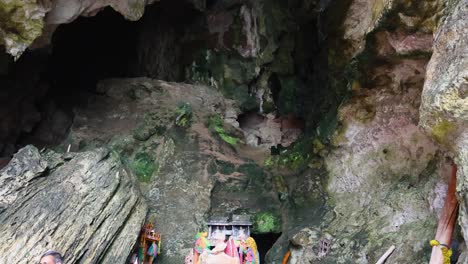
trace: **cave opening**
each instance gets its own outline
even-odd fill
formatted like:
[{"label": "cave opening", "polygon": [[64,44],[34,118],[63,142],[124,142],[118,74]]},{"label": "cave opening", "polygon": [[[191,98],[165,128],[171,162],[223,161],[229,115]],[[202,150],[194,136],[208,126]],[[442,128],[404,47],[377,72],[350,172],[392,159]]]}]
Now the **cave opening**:
[{"label": "cave opening", "polygon": [[100,80],[111,78],[147,77],[170,81],[183,81],[185,63],[191,59],[193,50],[186,47],[193,44],[182,41],[186,30],[202,30],[204,24],[200,22],[200,12],[187,0],[172,1],[164,0],[148,6],[142,18],[137,21],[129,21],[110,7],[105,8],[92,17],[79,17],[70,23],[59,25],[51,37],[49,46],[28,50],[15,62],[9,57],[1,58],[0,73],[0,84],[5,87],[0,98],[5,106],[0,109],[4,116],[0,130],[0,157],[8,157],[27,144],[33,144],[39,148],[56,146],[66,138],[74,119],[74,107],[86,107],[91,97],[97,94],[96,87]]},{"label": "cave opening", "polygon": [[272,247],[281,235],[281,233],[252,233],[251,236],[255,239],[260,258],[261,263],[265,261],[265,257],[268,252]]},{"label": "cave opening", "polygon": [[182,81],[182,40],[184,29],[196,19],[199,14],[186,0],[170,1],[165,0],[154,4],[147,7],[142,18],[137,21],[130,21],[126,19],[119,13],[108,7],[91,17],[81,17],[71,23],[60,25],[54,33],[51,45],[52,49],[47,72],[47,77],[51,85],[51,94],[59,96],[61,100],[76,99],[73,93],[94,92],[98,81],[108,78],[140,77],[144,76],[169,81]]},{"label": "cave opening", "polygon": [[55,97],[60,101],[76,100],[83,93],[89,92],[93,93],[99,80],[112,77],[128,77],[131,69],[130,63],[136,52],[136,45],[134,40],[137,35],[137,24],[127,20],[121,15],[108,7],[93,17],[81,17],[71,23],[59,26],[52,37],[52,51],[50,56],[47,77],[51,86],[50,95]]}]

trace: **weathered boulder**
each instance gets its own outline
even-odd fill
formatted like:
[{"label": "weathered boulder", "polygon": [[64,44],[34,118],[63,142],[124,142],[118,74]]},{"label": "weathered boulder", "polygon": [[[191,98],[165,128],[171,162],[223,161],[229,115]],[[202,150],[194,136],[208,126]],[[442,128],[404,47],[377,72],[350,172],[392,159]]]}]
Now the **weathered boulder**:
[{"label": "weathered boulder", "polygon": [[1,224],[0,229],[0,263],[37,263],[41,254],[50,248],[63,253],[67,263],[124,263],[136,241],[147,212],[146,205],[132,179],[122,165],[118,157],[104,148],[86,152],[61,154],[50,151],[40,153],[34,146],[27,146],[19,151],[7,166],[0,171],[0,220]]}]

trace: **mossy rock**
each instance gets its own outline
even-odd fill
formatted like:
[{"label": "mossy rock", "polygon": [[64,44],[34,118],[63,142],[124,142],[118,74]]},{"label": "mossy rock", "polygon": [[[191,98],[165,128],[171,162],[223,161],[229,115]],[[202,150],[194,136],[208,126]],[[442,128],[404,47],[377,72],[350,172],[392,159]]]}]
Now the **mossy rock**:
[{"label": "mossy rock", "polygon": [[257,213],[254,217],[253,229],[253,233],[280,233],[282,230],[282,222],[280,216],[275,214],[271,212],[259,212],[261,213]]},{"label": "mossy rock", "polygon": [[237,145],[240,139],[232,136],[227,133],[224,127],[224,123],[223,120],[220,115],[214,115],[209,118],[208,122],[208,126],[210,130],[216,134],[224,141],[229,144],[233,146]]},{"label": "mossy rock", "polygon": [[0,35],[3,35],[0,39],[0,45],[7,46],[6,50],[17,58],[35,39],[41,35],[44,24],[42,17],[31,15],[39,12],[40,8],[36,2],[31,0],[21,1],[12,0],[14,1],[0,1]]},{"label": "mossy rock", "polygon": [[448,136],[455,130],[455,125],[452,123],[446,120],[442,120],[442,121],[438,123],[434,126],[433,125],[431,133],[434,138],[435,138],[437,142],[443,144],[447,143]]},{"label": "mossy rock", "polygon": [[137,177],[139,181],[144,182],[149,182],[156,168],[155,167],[154,161],[148,153],[144,152],[140,152],[135,155],[135,156],[133,161],[131,165],[131,168]]},{"label": "mossy rock", "polygon": [[183,128],[189,127],[192,121],[193,115],[193,110],[189,102],[179,102],[176,109],[175,114],[176,115],[175,120],[175,124],[180,127],[185,127]]}]

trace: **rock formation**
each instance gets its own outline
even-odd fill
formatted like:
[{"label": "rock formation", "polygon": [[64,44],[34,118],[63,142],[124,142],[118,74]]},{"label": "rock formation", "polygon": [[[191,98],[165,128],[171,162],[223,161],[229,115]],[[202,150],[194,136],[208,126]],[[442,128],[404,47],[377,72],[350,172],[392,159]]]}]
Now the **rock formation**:
[{"label": "rock formation", "polygon": [[455,155],[458,166],[457,183],[457,189],[461,204],[459,221],[466,241],[467,237],[468,218],[467,213],[467,189],[466,185],[468,173],[468,101],[467,97],[468,93],[468,32],[466,16],[468,15],[468,1],[459,1],[450,6],[450,14],[444,19],[435,35],[433,55],[427,67],[426,78],[422,95],[422,102],[420,110],[420,125],[441,144],[452,151]]},{"label": "rock formation", "polygon": [[[236,153],[235,148],[241,147],[241,143],[235,144],[227,139],[239,140],[243,133],[227,123],[239,110],[236,102],[226,99],[212,87],[165,82],[146,78],[111,79],[100,82],[98,88],[100,95],[94,97],[86,108],[77,108],[75,122],[71,129],[69,138],[61,145],[64,150],[69,143],[74,150],[92,149],[98,146],[107,145],[120,155],[124,163],[138,180],[140,189],[147,202],[149,210],[148,220],[154,222],[163,239],[163,248],[160,263],[181,263],[194,241],[194,234],[201,230],[211,215],[227,215],[234,212],[254,214],[265,211],[274,212],[279,210],[279,206],[269,173],[265,173],[259,166]],[[219,124],[215,122],[219,116]]]},{"label": "rock formation", "polygon": [[[6,243],[0,242],[0,259],[14,263],[20,257],[31,261],[49,246],[63,251],[69,263],[122,262],[127,258],[142,221],[153,221],[164,239],[159,264],[181,263],[193,244],[193,236],[206,228],[205,223],[211,217],[233,213],[252,215],[254,236],[273,235],[279,238],[264,257],[266,263],[279,264],[287,250],[291,252],[290,263],[374,263],[392,245],[397,246],[388,261],[392,263],[427,263],[430,251],[429,240],[435,235],[437,219],[446,194],[448,174],[453,161],[458,165],[459,226],[454,234],[453,261],[465,263],[467,238],[468,114],[467,90],[468,84],[468,0],[393,1],[237,0],[161,0],[57,1],[0,1],[0,43],[8,53],[17,58],[24,52],[17,62],[4,53],[0,57],[0,124],[0,160],[4,163],[20,148],[30,143],[56,150],[38,151],[31,146],[21,149],[0,174],[0,237],[7,237]],[[88,34],[95,36],[97,43],[79,42]],[[31,252],[28,256],[16,246],[25,242]],[[32,49],[44,46],[53,37],[48,49]],[[89,20],[78,16],[94,16]]]},{"label": "rock formation", "polygon": [[0,181],[2,185],[0,204],[0,233],[2,237],[0,244],[0,262],[5,263],[37,263],[41,254],[48,250],[53,249],[63,253],[68,263],[125,263],[139,233],[139,229],[145,219],[147,208],[134,182],[117,157],[104,148],[86,152],[60,154],[52,151],[40,152],[33,146],[27,146],[19,151],[5,168],[0,171]]}]

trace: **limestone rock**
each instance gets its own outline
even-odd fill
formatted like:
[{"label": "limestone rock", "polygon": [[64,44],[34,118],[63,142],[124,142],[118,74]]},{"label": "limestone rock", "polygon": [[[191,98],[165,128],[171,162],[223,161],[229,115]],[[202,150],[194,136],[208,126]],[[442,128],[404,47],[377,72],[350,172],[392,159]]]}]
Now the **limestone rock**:
[{"label": "limestone rock", "polygon": [[383,0],[375,1],[357,0],[352,2],[347,12],[343,25],[344,31],[343,38],[350,41],[352,44],[349,53],[353,55],[363,51],[365,44],[365,36],[369,33],[374,30],[386,10],[391,8],[394,3],[393,1]]},{"label": "limestone rock", "polygon": [[342,123],[342,127],[333,140],[336,147],[324,158],[329,175],[327,190],[333,211],[324,219],[330,218],[330,222],[323,224],[323,229],[335,237],[330,249],[330,253],[325,259],[333,260],[333,263],[345,263],[350,260],[354,263],[375,263],[380,255],[393,244],[399,247],[388,260],[392,263],[425,263],[429,257],[425,252],[427,248],[427,237],[431,237],[435,229],[437,205],[433,197],[438,195],[438,185],[445,185],[437,167],[443,163],[437,146],[418,126],[419,107],[425,60],[411,59],[402,59],[392,65],[374,66],[367,74],[369,79],[378,81],[368,83],[369,88],[357,88],[352,99],[339,109],[339,118]]},{"label": "limestone rock", "polygon": [[395,48],[398,54],[405,54],[411,49],[417,48],[425,50],[430,49],[430,34],[435,31],[437,23],[442,14],[444,6],[444,1],[438,0],[433,0],[421,2],[417,1],[387,0],[371,1],[357,0],[352,2],[346,14],[343,24],[343,39],[347,41],[345,52],[346,58],[351,58],[363,51],[366,47],[366,37],[374,31],[386,28],[382,24],[391,25],[392,31],[396,28],[404,29],[413,33],[408,35],[399,33],[389,35],[390,44]]},{"label": "limestone rock", "polygon": [[[239,146],[233,146],[224,141],[216,132],[210,129],[210,116],[219,116],[219,123],[225,118],[235,118],[240,111],[238,105],[227,99],[213,87],[166,82],[147,78],[102,80],[98,86],[98,93],[85,108],[76,108],[75,113],[75,120],[68,140],[63,143],[63,149],[70,143],[73,149],[92,149],[96,146],[107,145],[120,155],[132,173],[138,179],[140,190],[147,201],[149,210],[148,221],[154,222],[157,231],[161,233],[163,240],[162,252],[158,262],[164,264],[174,264],[183,263],[185,256],[193,246],[195,233],[206,230],[207,217],[211,214],[238,212],[255,213],[264,211],[277,212],[280,208],[271,180],[261,167],[243,158],[234,150]],[[191,120],[183,127],[176,125],[179,105],[189,105],[191,110]],[[229,130],[227,122],[220,129]],[[231,130],[239,129],[232,126]],[[242,138],[242,132],[237,133]]]},{"label": "limestone rock", "polygon": [[422,101],[420,119],[420,125],[427,129],[440,143],[448,143],[453,142],[457,135],[465,131],[468,125],[468,49],[468,22],[466,18],[468,14],[467,0],[459,1],[452,14],[446,18],[436,35],[433,54],[427,67],[426,78],[422,95]]},{"label": "limestone rock", "polygon": [[459,221],[463,231],[465,242],[468,238],[467,233],[468,222],[467,207],[468,190],[467,186],[468,174],[468,108],[468,22],[466,18],[468,14],[468,0],[460,0],[454,5],[440,27],[436,35],[433,54],[427,67],[426,78],[422,95],[422,102],[420,110],[420,125],[439,142],[443,144],[455,154],[455,161],[458,165],[457,182],[457,189],[461,204]]},{"label": "limestone rock", "polygon": [[50,248],[63,253],[66,263],[124,263],[137,239],[142,224],[146,215],[146,205],[128,174],[122,166],[118,158],[105,149],[97,149],[89,152],[60,154],[50,151],[41,154],[35,147],[27,146],[19,151],[8,165],[0,171],[0,176],[2,200],[0,200],[0,237],[0,263],[37,263],[41,254]]},{"label": "limestone rock", "polygon": [[6,51],[15,57],[17,57],[38,37],[42,34],[42,30],[44,26],[44,17],[51,7],[48,3],[50,1],[41,1],[38,3],[34,0],[29,0],[25,1],[21,0],[2,0],[0,3],[0,45],[6,46]]},{"label": "limestone rock", "polygon": [[[157,0],[102,0],[98,1],[90,0],[59,0],[53,1],[49,0],[39,1],[26,0],[28,1],[6,0],[0,1],[0,16],[2,17],[0,21],[0,45],[6,45],[6,52],[18,58],[33,42],[33,41],[41,36],[44,30],[47,39],[51,36],[57,25],[71,22],[79,16],[92,16],[104,8],[109,6],[123,15],[126,19],[133,20],[138,20],[143,14],[146,5],[154,2]],[[39,40],[43,44],[48,41]]]},{"label": "limestone rock", "polygon": [[321,232],[320,230],[312,228],[303,228],[292,237],[290,241],[292,245],[290,259],[289,263],[294,264],[322,263],[321,261],[329,252],[333,238],[329,234]]},{"label": "limestone rock", "polygon": [[462,229],[463,237],[465,241],[468,241],[468,202],[467,204],[468,198],[468,135],[465,128],[465,132],[457,141],[457,154],[456,163],[458,164],[457,179],[457,190],[460,204],[459,215],[459,223]]}]

